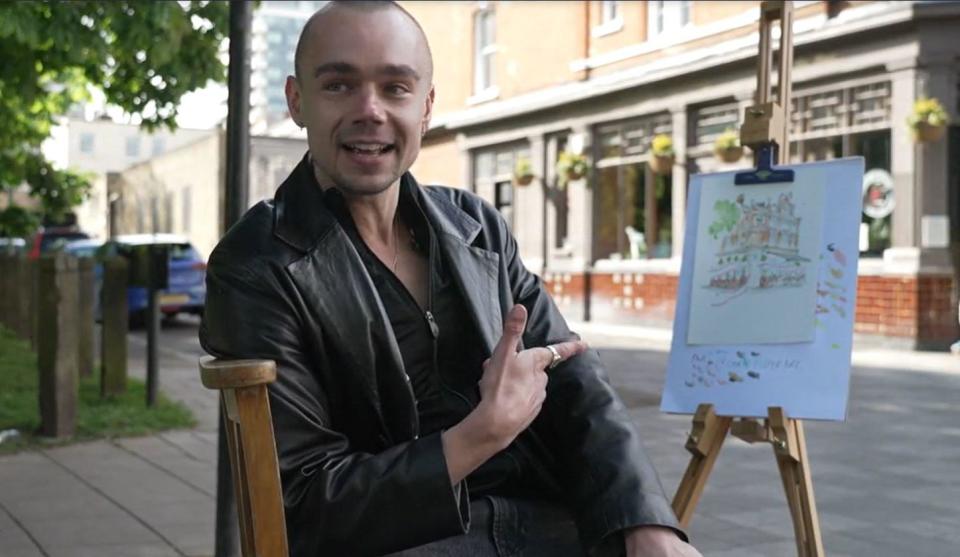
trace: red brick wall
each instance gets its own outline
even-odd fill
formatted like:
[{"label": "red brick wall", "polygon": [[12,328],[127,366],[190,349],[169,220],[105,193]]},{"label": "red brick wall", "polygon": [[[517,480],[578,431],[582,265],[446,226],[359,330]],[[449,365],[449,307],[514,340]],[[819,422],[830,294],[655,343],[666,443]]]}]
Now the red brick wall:
[{"label": "red brick wall", "polygon": [[[943,347],[960,337],[956,303],[952,301],[952,277],[948,275],[924,275],[917,276],[860,276],[858,282],[855,333],[914,339],[918,347]],[[673,320],[678,280],[676,275],[641,273],[593,273],[591,277],[590,321],[623,324],[669,325]],[[585,295],[586,285],[582,273],[546,273],[544,277],[548,290],[568,319],[580,320],[584,318]]]}]

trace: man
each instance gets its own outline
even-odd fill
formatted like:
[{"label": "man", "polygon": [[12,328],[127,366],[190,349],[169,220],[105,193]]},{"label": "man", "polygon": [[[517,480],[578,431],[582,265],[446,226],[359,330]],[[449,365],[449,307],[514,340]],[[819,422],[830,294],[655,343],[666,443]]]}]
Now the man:
[{"label": "man", "polygon": [[200,338],[206,350],[221,358],[269,358],[278,362],[278,377],[270,391],[291,552],[294,556],[347,555],[557,555],[699,556],[686,542],[626,412],[604,377],[599,358],[571,333],[539,281],[525,269],[500,214],[470,193],[447,188],[421,188],[407,171],[418,154],[433,106],[432,61],[425,35],[411,15],[392,3],[330,3],[307,22],[297,48],[296,77],[289,77],[285,89],[292,118],[307,130],[309,153],[278,190],[272,203],[258,204],[226,235],[209,259],[207,307]]}]

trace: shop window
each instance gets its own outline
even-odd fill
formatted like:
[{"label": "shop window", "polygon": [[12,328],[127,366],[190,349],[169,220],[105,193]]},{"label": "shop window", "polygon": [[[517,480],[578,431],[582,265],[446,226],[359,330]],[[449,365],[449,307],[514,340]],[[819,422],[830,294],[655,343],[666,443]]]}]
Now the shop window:
[{"label": "shop window", "polygon": [[[891,138],[889,129],[871,132],[847,134],[796,141],[791,141],[791,155],[790,159],[792,163],[821,161],[851,156],[864,156],[866,172],[877,171],[874,176],[886,177],[890,181],[891,155]],[[871,216],[861,212],[861,240],[862,256],[882,256],[883,251],[890,247],[892,238],[892,212],[882,216]]]},{"label": "shop window", "polygon": [[[525,144],[514,144],[485,149],[474,153],[472,158],[473,166],[474,190],[477,194],[491,202],[499,210],[510,227],[514,225],[514,192],[513,175],[517,160],[522,157],[529,159],[530,155],[529,147]],[[539,175],[539,171],[534,172]]]},{"label": "shop window", "polygon": [[672,180],[670,176],[655,175],[648,168],[650,143],[655,135],[662,133],[671,135],[670,115],[658,115],[619,124],[604,126],[599,129],[596,142],[598,153],[595,178],[595,207],[594,252],[597,259],[628,259],[669,258],[672,253]]}]

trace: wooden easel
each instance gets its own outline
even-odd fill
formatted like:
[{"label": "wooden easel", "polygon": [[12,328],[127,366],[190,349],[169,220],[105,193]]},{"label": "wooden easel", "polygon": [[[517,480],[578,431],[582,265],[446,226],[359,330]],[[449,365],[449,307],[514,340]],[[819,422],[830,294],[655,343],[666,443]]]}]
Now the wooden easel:
[{"label": "wooden easel", "polygon": [[[822,557],[824,552],[816,508],[802,421],[787,417],[781,407],[770,407],[762,424],[752,418],[717,416],[711,404],[700,404],[695,414],[692,429],[685,446],[692,456],[673,501],[673,508],[682,526],[687,527],[728,432],[749,443],[764,442],[772,444],[792,517],[799,557]],[[790,109],[791,82],[790,73],[793,53],[792,30],[793,8],[791,1],[762,1],[759,36],[759,58],[755,104],[746,110],[745,119],[740,131],[741,143],[750,146],[755,153],[756,171],[737,174],[735,184],[745,185],[793,181],[793,171],[773,169],[772,164],[779,162],[780,151],[788,152],[788,120],[784,114]],[[781,24],[778,94],[778,101],[770,101],[772,56],[771,41],[771,24],[779,19]]]}]

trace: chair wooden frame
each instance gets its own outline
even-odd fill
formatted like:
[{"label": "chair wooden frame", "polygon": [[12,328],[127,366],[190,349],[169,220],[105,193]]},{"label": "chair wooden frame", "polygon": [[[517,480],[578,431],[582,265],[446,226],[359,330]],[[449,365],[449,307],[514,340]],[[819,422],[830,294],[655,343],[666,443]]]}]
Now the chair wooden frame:
[{"label": "chair wooden frame", "polygon": [[237,502],[242,555],[246,557],[288,557],[288,551],[283,502],[275,440],[267,390],[267,385],[276,379],[276,363],[268,360],[219,360],[206,356],[199,361],[201,380],[205,387],[220,391],[230,462]]}]

